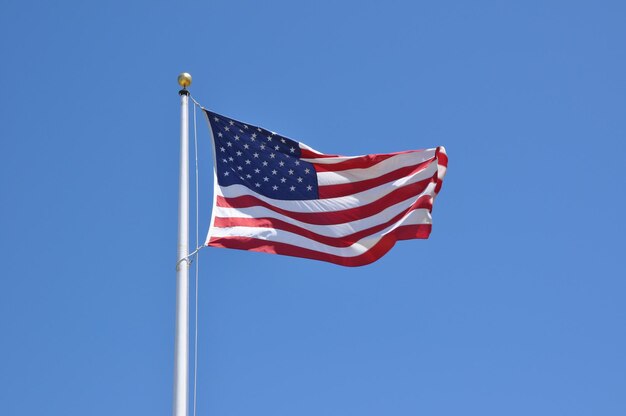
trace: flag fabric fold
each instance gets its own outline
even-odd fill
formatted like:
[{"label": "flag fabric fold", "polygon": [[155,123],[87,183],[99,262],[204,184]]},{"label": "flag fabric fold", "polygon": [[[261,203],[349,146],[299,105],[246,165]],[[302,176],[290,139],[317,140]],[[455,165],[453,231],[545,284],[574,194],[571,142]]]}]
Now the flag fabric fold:
[{"label": "flag fabric fold", "polygon": [[248,124],[205,110],[212,134],[215,153],[214,186],[214,200],[210,227],[206,242],[207,246],[238,249],[293,256],[325,261],[345,266],[362,266],[378,260],[400,240],[429,238],[431,230],[431,215],[434,198],[440,190],[447,166],[447,156],[443,147],[385,154],[346,156],[323,154],[304,144],[259,127]]}]

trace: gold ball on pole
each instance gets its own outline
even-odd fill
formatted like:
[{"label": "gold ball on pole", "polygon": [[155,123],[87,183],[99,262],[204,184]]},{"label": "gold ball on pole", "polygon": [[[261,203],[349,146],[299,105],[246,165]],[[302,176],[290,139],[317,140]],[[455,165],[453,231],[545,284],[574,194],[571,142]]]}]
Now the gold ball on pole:
[{"label": "gold ball on pole", "polygon": [[192,76],[188,73],[184,72],[178,75],[178,81],[179,85],[183,88],[186,88],[191,85],[192,81]]}]

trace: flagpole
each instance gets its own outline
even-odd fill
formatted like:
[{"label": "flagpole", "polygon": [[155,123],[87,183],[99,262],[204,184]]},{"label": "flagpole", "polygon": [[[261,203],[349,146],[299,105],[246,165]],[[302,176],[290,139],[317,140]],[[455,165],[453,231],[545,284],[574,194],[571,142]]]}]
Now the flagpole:
[{"label": "flagpole", "polygon": [[175,341],[173,406],[173,416],[188,416],[189,346],[189,263],[186,259],[189,252],[189,169],[188,104],[189,93],[186,88],[191,84],[191,75],[187,73],[181,73],[178,77],[178,83],[182,88],[179,92],[181,99],[180,160],[179,189],[178,232],[176,279],[176,318]]}]

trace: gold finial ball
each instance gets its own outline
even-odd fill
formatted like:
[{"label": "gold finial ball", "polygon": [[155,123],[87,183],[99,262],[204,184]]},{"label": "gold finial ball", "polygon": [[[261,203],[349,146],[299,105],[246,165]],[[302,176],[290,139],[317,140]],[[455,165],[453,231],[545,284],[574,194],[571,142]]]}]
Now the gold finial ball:
[{"label": "gold finial ball", "polygon": [[183,72],[178,77],[178,82],[181,87],[186,88],[191,85],[192,81],[192,77],[189,73]]}]

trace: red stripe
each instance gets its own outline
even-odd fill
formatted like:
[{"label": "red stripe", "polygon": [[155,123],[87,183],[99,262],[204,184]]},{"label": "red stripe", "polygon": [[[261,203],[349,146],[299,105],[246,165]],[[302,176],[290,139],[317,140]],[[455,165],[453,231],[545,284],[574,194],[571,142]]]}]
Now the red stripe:
[{"label": "red stripe", "polygon": [[[436,155],[438,162],[438,164],[447,168],[448,161],[448,157],[445,153],[441,151],[442,147],[438,147],[436,151]],[[437,183],[435,189],[435,195],[438,194],[441,189],[443,181],[443,178],[438,175],[437,176]]]},{"label": "red stripe", "polygon": [[436,182],[438,175],[434,175],[433,177],[396,189],[383,197],[371,203],[358,207],[342,210],[326,212],[295,212],[276,207],[251,195],[244,195],[232,198],[226,198],[222,196],[217,196],[216,205],[220,207],[235,208],[245,208],[257,206],[263,206],[273,211],[305,223],[311,224],[322,225],[340,224],[366,218],[376,214],[390,206],[422,193],[431,182]]},{"label": "red stripe", "polygon": [[438,177],[436,184],[434,192],[435,195],[437,195],[441,189],[443,181],[439,178]]},{"label": "red stripe", "polygon": [[405,151],[386,154],[379,154],[365,155],[356,157],[336,163],[326,164],[313,164],[317,172],[333,172],[351,169],[362,169],[369,168],[381,162],[397,155],[411,153],[415,153],[418,151]]},{"label": "red stripe", "polygon": [[436,156],[438,160],[438,164],[443,166],[447,167],[448,163],[448,159],[447,155],[443,152],[440,150],[442,149],[441,147],[437,147],[436,152]]},{"label": "red stripe", "polygon": [[300,153],[300,158],[310,159],[315,158],[324,158],[339,157],[339,155],[329,155],[321,153],[319,153],[310,149],[302,148],[300,148],[301,154]]},{"label": "red stripe", "polygon": [[[322,199],[340,197],[350,195],[367,190],[386,183],[411,175],[427,168],[432,163],[434,158],[416,165],[404,167],[375,178],[347,183],[342,184],[326,185],[319,186],[319,198]],[[315,165],[316,169],[320,165]]]},{"label": "red stripe", "polygon": [[416,200],[412,205],[384,223],[341,237],[331,237],[319,234],[309,230],[279,219],[266,217],[262,218],[219,217],[215,217],[214,226],[221,228],[240,226],[278,229],[300,235],[323,244],[336,247],[348,247],[365,237],[372,235],[399,221],[404,216],[410,212],[420,208],[427,208],[430,212],[432,209],[432,199],[429,195],[425,195]]},{"label": "red stripe", "polygon": [[412,225],[402,226],[382,237],[381,240],[366,252],[354,257],[344,257],[336,255],[318,252],[317,251],[279,242],[273,242],[254,238],[244,237],[224,237],[212,238],[207,245],[209,246],[253,251],[293,256],[329,262],[344,266],[356,267],[369,264],[379,259],[385,254],[395,245],[396,241],[416,238],[425,239],[430,235],[431,229],[431,224],[421,224],[417,225]]}]

